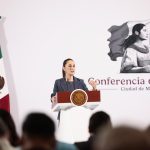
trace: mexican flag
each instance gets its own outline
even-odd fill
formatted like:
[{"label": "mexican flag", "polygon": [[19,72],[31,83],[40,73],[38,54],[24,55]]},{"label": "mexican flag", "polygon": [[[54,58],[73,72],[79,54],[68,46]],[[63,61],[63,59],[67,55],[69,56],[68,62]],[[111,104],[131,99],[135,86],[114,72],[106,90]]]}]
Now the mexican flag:
[{"label": "mexican flag", "polygon": [[0,47],[0,109],[3,109],[9,112],[10,111],[9,98],[8,90],[6,78],[4,66],[3,61],[2,52]]}]

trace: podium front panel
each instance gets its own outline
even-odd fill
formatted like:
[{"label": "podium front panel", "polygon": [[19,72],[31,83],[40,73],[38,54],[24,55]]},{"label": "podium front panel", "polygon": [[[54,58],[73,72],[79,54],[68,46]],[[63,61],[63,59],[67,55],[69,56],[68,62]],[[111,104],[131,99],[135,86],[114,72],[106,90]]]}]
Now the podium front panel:
[{"label": "podium front panel", "polygon": [[[72,92],[68,92],[64,91],[66,92],[58,92],[56,95],[56,102],[52,104],[52,109],[53,111],[66,110],[72,107],[76,107],[75,106],[75,105],[72,104],[70,100],[70,96]],[[84,91],[87,93],[88,97],[88,98],[87,102],[83,105],[82,106],[83,107],[90,109],[93,109],[99,105],[101,100],[100,93],[100,91]],[[77,107],[82,107],[80,106],[76,106]]]}]

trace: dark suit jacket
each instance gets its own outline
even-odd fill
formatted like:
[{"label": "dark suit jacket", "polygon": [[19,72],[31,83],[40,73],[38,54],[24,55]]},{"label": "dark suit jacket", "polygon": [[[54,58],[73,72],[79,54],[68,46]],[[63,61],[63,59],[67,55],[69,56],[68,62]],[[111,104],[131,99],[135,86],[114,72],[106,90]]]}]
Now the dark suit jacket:
[{"label": "dark suit jacket", "polygon": [[[57,79],[55,82],[53,90],[53,94],[52,92],[51,97],[54,96],[55,96],[56,93],[62,91],[73,91],[69,89],[68,90],[67,84],[66,82],[68,82],[64,79],[66,78],[60,78],[62,79]],[[83,80],[78,78],[74,77],[74,82],[73,80],[74,88],[73,90],[78,89],[82,89],[86,91],[88,90],[88,89],[85,84]]]},{"label": "dark suit jacket", "polygon": [[92,150],[93,148],[92,149],[93,145],[93,137],[92,136],[87,140],[89,141],[76,142],[74,143],[79,150]]}]

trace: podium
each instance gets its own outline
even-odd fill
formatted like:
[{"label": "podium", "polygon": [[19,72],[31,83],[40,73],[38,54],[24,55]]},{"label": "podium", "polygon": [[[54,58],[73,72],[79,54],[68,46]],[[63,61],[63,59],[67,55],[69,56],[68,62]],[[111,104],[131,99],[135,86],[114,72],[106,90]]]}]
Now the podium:
[{"label": "podium", "polygon": [[62,110],[66,110],[73,107],[77,107],[81,106],[92,110],[98,106],[101,100],[100,93],[100,91],[85,91],[81,89],[77,89],[72,92],[64,91],[66,92],[57,92],[56,95],[56,101],[52,103],[52,109],[54,112],[57,111]]}]

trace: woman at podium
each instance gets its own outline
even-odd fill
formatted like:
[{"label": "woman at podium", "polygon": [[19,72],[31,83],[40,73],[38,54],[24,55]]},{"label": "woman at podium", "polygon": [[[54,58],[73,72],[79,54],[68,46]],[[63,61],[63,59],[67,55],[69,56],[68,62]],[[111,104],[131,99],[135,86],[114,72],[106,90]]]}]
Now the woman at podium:
[{"label": "woman at podium", "polygon": [[[76,108],[68,110],[69,111],[59,111],[57,117],[59,129],[59,140],[64,141],[66,140],[67,141],[69,140],[70,142],[77,141],[77,139],[73,140],[76,136],[76,139],[79,135],[77,134],[78,132],[76,125],[77,120],[75,120],[79,117],[77,117],[79,114],[85,118],[77,121],[80,122],[80,127],[84,129],[82,130],[81,134],[86,134],[86,123],[88,123],[88,119],[91,112],[87,109],[81,108],[82,107],[78,108],[78,111],[76,111]],[[76,68],[75,63],[73,59],[67,58],[69,59],[64,60],[62,67],[62,78],[56,80],[54,85],[53,92],[51,95],[51,99],[52,103],[55,102],[56,98],[56,96],[55,96],[57,92],[69,91],[70,92],[74,91],[76,89],[81,89],[85,91],[89,90],[83,80],[78,78],[74,76],[75,74],[75,70]],[[90,80],[89,83],[92,87],[92,90],[96,90],[96,86],[97,84],[94,80]],[[71,120],[71,125],[66,122],[69,122],[64,120]],[[60,125],[60,117],[62,121]],[[75,130],[73,131],[72,132],[72,127]]]},{"label": "woman at podium", "polygon": [[[68,91],[72,92],[73,91],[76,89],[81,89],[87,91],[88,89],[86,85],[83,80],[78,78],[74,76],[75,72],[75,63],[73,59],[69,58],[65,60],[64,60],[62,69],[62,73],[63,77],[59,79],[56,80],[54,85],[53,92],[51,95],[51,101],[52,103],[56,100],[56,96],[55,96],[57,92]],[[93,89],[91,90],[96,90],[96,87],[97,83],[93,80],[94,81],[90,81],[89,83],[92,87]],[[58,117],[57,119],[60,120],[60,112],[59,110]]]},{"label": "woman at podium", "polygon": [[[76,89],[81,89],[87,91],[88,89],[83,80],[78,78],[74,76],[75,72],[75,63],[73,59],[69,58],[65,60],[64,60],[63,64],[62,71],[63,78],[58,79],[56,80],[54,85],[53,92],[51,95],[51,101],[54,102],[56,98],[55,96],[57,92],[67,91],[71,91],[70,92]],[[97,86],[96,82],[93,81],[92,83],[92,81],[88,83],[92,86],[93,90],[96,90],[96,84]]]}]

